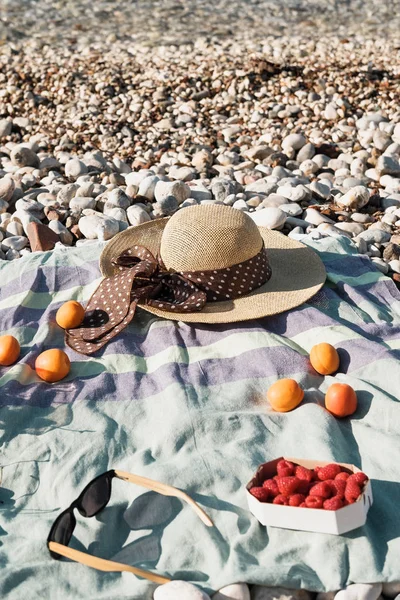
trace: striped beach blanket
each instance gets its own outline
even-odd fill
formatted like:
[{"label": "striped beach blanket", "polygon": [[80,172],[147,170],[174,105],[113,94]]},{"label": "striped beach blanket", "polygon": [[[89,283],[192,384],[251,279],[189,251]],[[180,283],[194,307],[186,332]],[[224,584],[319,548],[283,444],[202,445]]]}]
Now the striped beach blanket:
[{"label": "striped beach blanket", "polygon": [[[67,348],[73,368],[66,380],[50,385],[40,381],[33,370],[36,355],[49,347],[64,347],[63,333],[55,322],[55,313],[62,302],[73,299],[86,303],[101,279],[98,262],[103,243],[33,254],[11,263],[0,261],[0,332],[15,335],[22,345],[21,359],[12,367],[0,368],[0,436],[2,469],[0,492],[0,596],[9,600],[151,599],[155,586],[130,574],[104,573],[64,560],[52,561],[45,545],[54,518],[73,501],[92,478],[113,467],[166,482],[187,491],[211,516],[216,527],[207,529],[187,505],[116,479],[109,505],[93,519],[77,516],[77,525],[70,545],[95,555],[152,570],[171,577],[190,581],[210,592],[235,581],[322,591],[336,590],[352,582],[400,581],[400,404],[400,295],[392,281],[377,271],[367,257],[359,256],[350,240],[327,238],[308,242],[319,253],[327,268],[327,282],[318,294],[305,305],[281,315],[239,324],[193,326],[161,319],[140,310],[129,327],[93,358],[84,357]],[[248,510],[244,487],[260,463],[283,455],[356,464],[371,477],[374,501],[365,526],[342,536],[293,531],[261,526]],[[296,378],[305,391],[304,402],[295,410],[284,415],[271,411],[264,397],[270,384],[282,377]],[[333,381],[347,382],[358,392],[359,409],[352,419],[337,420],[323,409],[324,392]],[[341,360],[340,374],[320,377],[311,368],[307,356],[313,345],[325,341],[337,346]]]}]

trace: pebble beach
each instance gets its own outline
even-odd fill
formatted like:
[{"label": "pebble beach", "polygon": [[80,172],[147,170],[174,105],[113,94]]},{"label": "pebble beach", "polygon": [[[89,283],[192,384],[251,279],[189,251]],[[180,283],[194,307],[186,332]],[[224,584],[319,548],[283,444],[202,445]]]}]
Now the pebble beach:
[{"label": "pebble beach", "polygon": [[[123,230],[198,204],[224,204],[247,213],[258,225],[279,231],[294,239],[344,237],[381,272],[400,286],[400,1],[367,0],[245,0],[124,2],[117,1],[27,1],[5,0],[0,13],[0,261],[19,260],[31,252],[90,244],[111,239]],[[332,600],[338,590],[317,595],[306,591],[242,584],[230,586],[212,597],[221,600]],[[400,593],[400,583],[366,585],[355,592],[350,585],[339,600],[394,598]],[[204,600],[209,597],[187,583],[173,590],[157,589],[155,600]]]}]

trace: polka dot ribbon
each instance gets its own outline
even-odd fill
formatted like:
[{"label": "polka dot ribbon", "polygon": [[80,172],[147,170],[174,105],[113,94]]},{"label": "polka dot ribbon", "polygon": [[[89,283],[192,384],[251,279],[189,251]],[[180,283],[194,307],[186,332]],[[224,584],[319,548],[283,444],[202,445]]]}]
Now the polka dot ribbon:
[{"label": "polka dot ribbon", "polygon": [[271,270],[264,246],[256,256],[239,264],[217,270],[212,270],[185,272],[170,272],[166,270],[160,258],[156,259],[145,247],[136,246],[124,252],[113,261],[114,266],[118,267],[118,272],[102,281],[90,299],[86,308],[84,320],[78,328],[68,329],[65,335],[67,345],[81,354],[90,355],[100,349],[128,325],[135,315],[137,304],[146,304],[170,312],[180,313],[201,311],[207,302],[225,301],[241,297],[264,284],[271,276]]}]

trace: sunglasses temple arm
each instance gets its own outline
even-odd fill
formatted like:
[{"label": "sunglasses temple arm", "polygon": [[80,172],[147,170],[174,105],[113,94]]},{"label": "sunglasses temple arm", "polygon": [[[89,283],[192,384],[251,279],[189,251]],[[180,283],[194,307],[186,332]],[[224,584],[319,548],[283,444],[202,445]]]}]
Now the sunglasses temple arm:
[{"label": "sunglasses temple arm", "polygon": [[213,527],[214,525],[212,521],[205,511],[188,495],[184,492],[176,488],[154,480],[119,470],[114,470],[116,476],[119,478],[152,490],[164,495],[177,497],[183,500],[189,504],[206,526]]},{"label": "sunglasses temple arm", "polygon": [[50,551],[56,553],[76,562],[80,563],[95,569],[107,572],[129,572],[139,577],[144,578],[160,585],[170,582],[170,579],[139,568],[109,560],[98,558],[87,553],[79,551],[56,542],[51,541],[48,545]]}]

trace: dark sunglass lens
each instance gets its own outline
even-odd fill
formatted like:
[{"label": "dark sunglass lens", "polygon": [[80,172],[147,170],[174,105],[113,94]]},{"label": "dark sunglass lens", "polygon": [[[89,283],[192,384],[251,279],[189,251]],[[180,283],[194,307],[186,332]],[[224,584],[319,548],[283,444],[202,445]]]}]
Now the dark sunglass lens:
[{"label": "dark sunglass lens", "polygon": [[78,506],[78,510],[86,517],[92,517],[105,507],[109,501],[111,493],[111,479],[108,475],[104,475],[93,482],[88,488],[83,495]]},{"label": "dark sunglass lens", "polygon": [[76,521],[72,511],[68,511],[61,515],[55,523],[50,536],[50,540],[64,545],[68,545],[75,527]]}]

